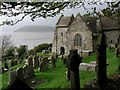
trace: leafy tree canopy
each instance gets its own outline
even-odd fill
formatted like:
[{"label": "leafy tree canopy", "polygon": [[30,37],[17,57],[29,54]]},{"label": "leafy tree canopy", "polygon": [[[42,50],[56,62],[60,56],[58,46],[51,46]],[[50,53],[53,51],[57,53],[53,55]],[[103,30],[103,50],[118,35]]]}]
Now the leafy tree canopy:
[{"label": "leafy tree canopy", "polygon": [[[111,2],[107,2],[103,1],[105,2],[98,0],[92,0],[89,2],[85,0],[73,0],[71,3],[70,0],[60,0],[62,1],[54,0],[40,0],[42,1],[46,1],[44,2],[36,2],[36,0],[25,0],[25,1],[29,1],[27,2],[22,2],[23,0],[14,0],[14,2],[10,2],[6,1],[8,2],[3,1],[5,2],[0,2],[1,6],[0,7],[1,9],[0,13],[1,13],[0,15],[5,17],[9,17],[9,18],[1,22],[0,25],[13,25],[19,22],[20,21],[22,21],[26,16],[30,16],[32,21],[34,21],[35,18],[43,17],[44,18],[53,17],[57,15],[66,8],[83,8],[88,12],[86,13],[90,13],[90,11],[86,9],[86,4],[89,5],[93,5],[94,7],[90,8],[94,11],[90,14],[93,14],[100,15],[101,13],[97,11],[97,9],[95,5],[99,5],[98,4],[102,6],[102,5],[106,3],[108,6],[107,8],[111,9],[109,11],[113,11],[110,13],[114,13],[115,10],[116,12],[116,8],[118,9],[120,1],[111,0]],[[106,10],[107,12],[108,10],[108,9]],[[53,1],[55,2],[50,2]],[[102,14],[104,14],[103,12]],[[14,20],[13,18],[14,16]],[[17,1],[19,2],[16,2]],[[11,18],[13,19],[10,19]]]}]

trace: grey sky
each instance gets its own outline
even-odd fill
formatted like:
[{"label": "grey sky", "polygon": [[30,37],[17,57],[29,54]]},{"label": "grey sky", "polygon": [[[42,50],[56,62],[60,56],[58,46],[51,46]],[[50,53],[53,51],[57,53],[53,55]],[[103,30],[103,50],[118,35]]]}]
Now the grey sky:
[{"label": "grey sky", "polygon": [[[35,25],[39,26],[37,25],[42,26],[51,26],[55,27],[56,24],[58,20],[61,15],[61,14],[57,15],[56,17],[50,18],[44,19],[46,18],[39,18],[35,19],[35,21],[34,22],[30,20],[30,17],[29,16],[25,17],[22,21],[13,26],[5,26],[7,25],[3,26],[2,27],[2,32],[10,31],[11,32],[21,27],[33,25]],[[65,9],[63,12],[63,13],[65,16],[69,16],[73,14],[76,15],[78,12],[83,15],[83,14],[87,13],[85,12],[87,11],[82,8],[77,8],[79,9]],[[102,6],[102,7],[99,5],[95,6],[99,9],[101,9],[105,7],[105,5]],[[88,10],[89,9],[94,6],[86,6]]]}]

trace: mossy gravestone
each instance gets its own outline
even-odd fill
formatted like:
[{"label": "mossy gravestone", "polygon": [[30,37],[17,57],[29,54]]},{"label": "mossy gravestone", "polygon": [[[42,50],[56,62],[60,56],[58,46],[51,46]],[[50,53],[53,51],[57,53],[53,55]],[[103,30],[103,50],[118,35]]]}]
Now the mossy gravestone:
[{"label": "mossy gravestone", "polygon": [[34,71],[33,67],[26,65],[24,65],[23,68],[24,72],[23,70],[24,74],[24,78],[26,79],[31,78],[34,76]]},{"label": "mossy gravestone", "polygon": [[44,71],[48,69],[48,57],[43,57],[41,61],[40,67],[40,71]]},{"label": "mossy gravestone", "polygon": [[33,59],[33,65],[34,67],[38,67],[39,65],[39,58],[36,54]]},{"label": "mossy gravestone", "polygon": [[24,81],[24,79],[23,68],[17,68],[16,72],[17,74],[17,78],[18,78],[23,81]]},{"label": "mossy gravestone", "polygon": [[78,55],[77,50],[71,50],[70,53],[68,60],[69,58],[68,63],[68,67],[70,71],[70,75],[71,87],[72,90],[80,90],[80,85],[79,72],[79,65],[82,61],[82,58]]}]

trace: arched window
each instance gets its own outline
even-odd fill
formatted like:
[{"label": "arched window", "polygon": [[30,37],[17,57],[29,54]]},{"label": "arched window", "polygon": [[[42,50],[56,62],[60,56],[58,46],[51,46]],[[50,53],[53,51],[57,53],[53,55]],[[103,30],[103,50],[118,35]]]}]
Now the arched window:
[{"label": "arched window", "polygon": [[74,46],[82,46],[82,39],[80,34],[76,34],[74,40]]}]

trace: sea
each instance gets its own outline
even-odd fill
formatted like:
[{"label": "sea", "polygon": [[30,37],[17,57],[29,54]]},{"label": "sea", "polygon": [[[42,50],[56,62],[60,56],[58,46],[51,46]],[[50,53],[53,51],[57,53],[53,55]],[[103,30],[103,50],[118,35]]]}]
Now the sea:
[{"label": "sea", "polygon": [[10,37],[11,41],[13,41],[13,44],[18,47],[21,45],[27,45],[29,50],[34,48],[36,46],[43,43],[48,43],[48,44],[53,42],[54,31],[40,32],[41,31],[37,32],[14,32],[8,33],[7,31],[6,35],[11,35],[11,39]]}]

